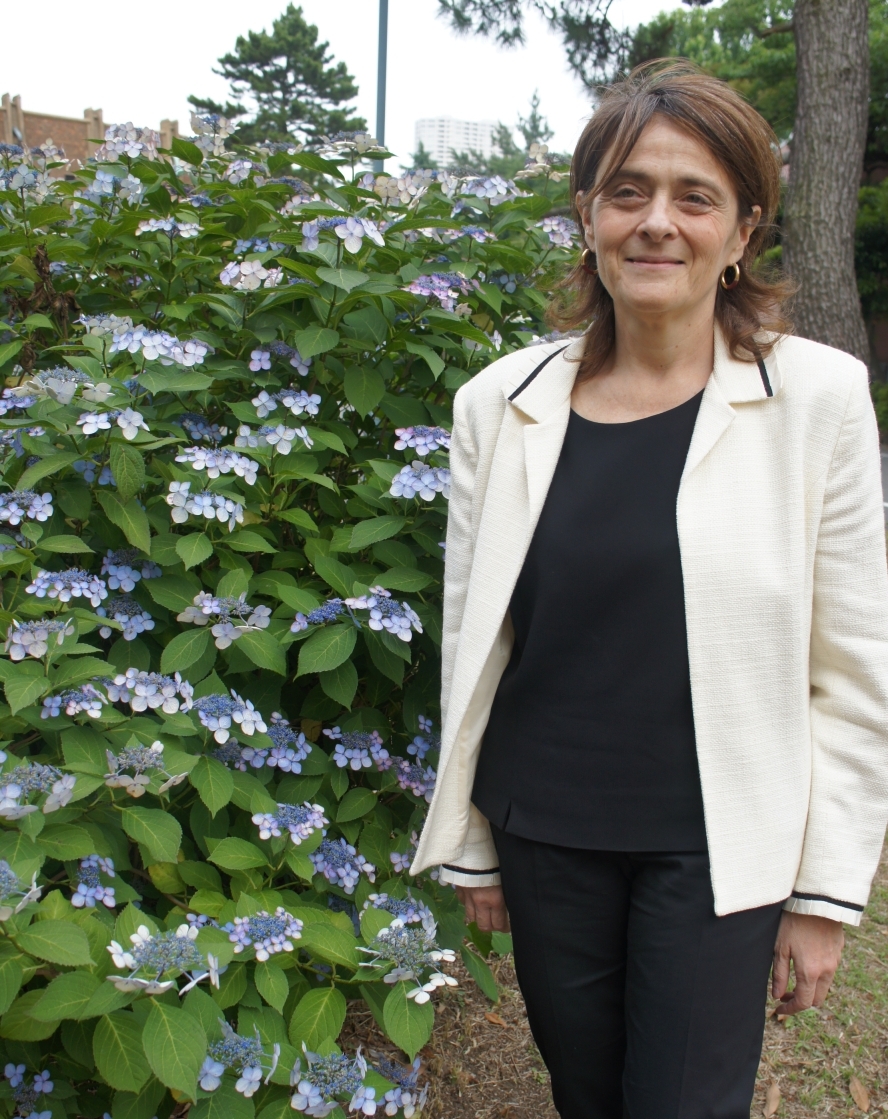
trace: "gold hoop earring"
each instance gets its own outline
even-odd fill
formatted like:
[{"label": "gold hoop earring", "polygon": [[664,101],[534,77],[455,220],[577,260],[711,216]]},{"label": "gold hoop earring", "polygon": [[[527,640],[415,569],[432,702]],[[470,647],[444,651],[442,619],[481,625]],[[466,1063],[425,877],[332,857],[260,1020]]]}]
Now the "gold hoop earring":
[{"label": "gold hoop earring", "polygon": [[[598,276],[597,263],[597,257],[594,251],[587,247],[581,255],[581,266],[586,273],[592,276]],[[594,265],[590,267],[589,260],[590,256],[594,262]]]},{"label": "gold hoop earring", "polygon": [[[737,287],[740,281],[741,273],[739,262],[735,262],[726,266],[720,278],[720,286],[727,291],[732,290]],[[727,275],[729,270],[733,270],[733,277],[729,282]]]}]

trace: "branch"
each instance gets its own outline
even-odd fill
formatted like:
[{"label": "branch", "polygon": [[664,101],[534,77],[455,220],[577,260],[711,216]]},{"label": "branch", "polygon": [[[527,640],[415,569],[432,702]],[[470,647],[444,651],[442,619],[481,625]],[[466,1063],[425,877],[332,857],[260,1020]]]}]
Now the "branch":
[{"label": "branch", "polygon": [[794,31],[794,21],[789,21],[762,30],[758,29],[753,29],[753,34],[760,39],[764,39],[772,35],[779,34],[790,33]]}]

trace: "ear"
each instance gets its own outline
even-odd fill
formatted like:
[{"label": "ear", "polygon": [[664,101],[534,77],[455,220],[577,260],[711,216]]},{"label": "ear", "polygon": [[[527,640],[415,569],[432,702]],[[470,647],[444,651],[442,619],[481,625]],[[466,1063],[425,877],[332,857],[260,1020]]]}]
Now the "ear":
[{"label": "ear", "polygon": [[756,205],[751,208],[751,212],[748,217],[744,218],[741,222],[738,229],[738,235],[741,249],[745,250],[752,233],[758,225],[761,218],[762,211],[760,206]]},{"label": "ear", "polygon": [[591,202],[585,199],[585,192],[577,192],[575,199],[575,203],[580,216],[583,228],[585,245],[592,251],[595,252],[595,243],[594,230],[591,218]]}]

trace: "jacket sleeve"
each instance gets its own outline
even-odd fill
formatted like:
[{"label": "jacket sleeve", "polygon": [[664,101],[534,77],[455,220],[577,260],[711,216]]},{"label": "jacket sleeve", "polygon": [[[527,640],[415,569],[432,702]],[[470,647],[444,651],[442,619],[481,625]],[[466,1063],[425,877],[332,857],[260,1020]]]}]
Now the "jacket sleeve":
[{"label": "jacket sleeve", "polygon": [[814,564],[810,670],[810,702],[812,766],[809,808],[799,873],[786,909],[858,924],[878,865],[888,816],[888,573],[878,434],[864,366],[858,364],[826,479]]},{"label": "jacket sleeve", "polygon": [[[450,452],[451,488],[446,536],[442,650],[442,688],[441,697],[442,727],[446,724],[453,670],[473,560],[475,539],[474,494],[478,456],[467,407],[465,391],[460,390],[454,398],[454,416]],[[459,865],[440,867],[440,880],[449,884],[479,886],[499,884],[498,860],[487,820],[472,804],[470,811],[469,830]]]}]

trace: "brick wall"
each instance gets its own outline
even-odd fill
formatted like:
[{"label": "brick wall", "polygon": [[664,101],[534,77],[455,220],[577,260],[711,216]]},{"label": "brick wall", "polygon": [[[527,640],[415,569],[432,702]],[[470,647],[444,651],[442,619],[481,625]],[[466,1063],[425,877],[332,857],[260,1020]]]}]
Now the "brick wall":
[{"label": "brick wall", "polygon": [[[12,97],[5,93],[0,102],[0,142],[20,144],[25,147],[34,147],[49,139],[64,150],[68,159],[84,163],[94,152],[103,139],[106,126],[101,109],[86,109],[81,119],[24,110],[19,96]],[[161,147],[169,147],[174,137],[179,135],[178,122],[164,119],[160,124]]]}]

